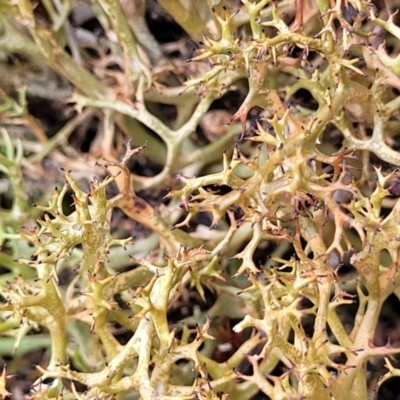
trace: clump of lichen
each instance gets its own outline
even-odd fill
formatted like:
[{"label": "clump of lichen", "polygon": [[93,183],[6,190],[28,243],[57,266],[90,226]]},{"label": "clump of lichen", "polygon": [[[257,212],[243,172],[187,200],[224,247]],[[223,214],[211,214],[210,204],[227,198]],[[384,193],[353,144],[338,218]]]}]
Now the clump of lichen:
[{"label": "clump of lichen", "polygon": [[[399,251],[400,241],[398,189],[400,158],[397,144],[400,60],[397,54],[400,31],[384,3],[307,1],[279,2],[244,0],[240,3],[200,2],[171,6],[168,1],[158,1],[165,9],[148,10],[149,21],[155,13],[161,20],[174,21],[181,38],[173,43],[157,43],[157,58],[145,45],[138,26],[145,24],[143,2],[133,2],[142,12],[133,14],[123,3],[102,0],[87,2],[85,11],[102,30],[101,36],[78,20],[77,3],[44,1],[37,5],[8,2],[0,6],[0,69],[13,78],[1,94],[3,121],[0,170],[10,188],[0,210],[1,265],[7,270],[0,280],[0,333],[13,338],[14,361],[7,370],[19,374],[18,360],[40,348],[47,348],[35,369],[30,367],[30,398],[97,399],[253,399],[343,399],[350,393],[358,400],[388,391],[387,381],[398,375],[397,337],[386,320],[399,295]],[[31,208],[22,183],[37,173],[46,178],[44,165],[60,165],[66,183],[60,191],[52,182]],[[43,97],[55,108],[60,101],[65,109],[58,132],[39,122],[27,104]],[[14,383],[4,367],[0,382],[0,395],[10,397]],[[197,40],[195,52],[186,60],[190,41]],[[47,208],[40,205],[52,190],[53,196]],[[39,82],[47,76],[47,89]]]}]

